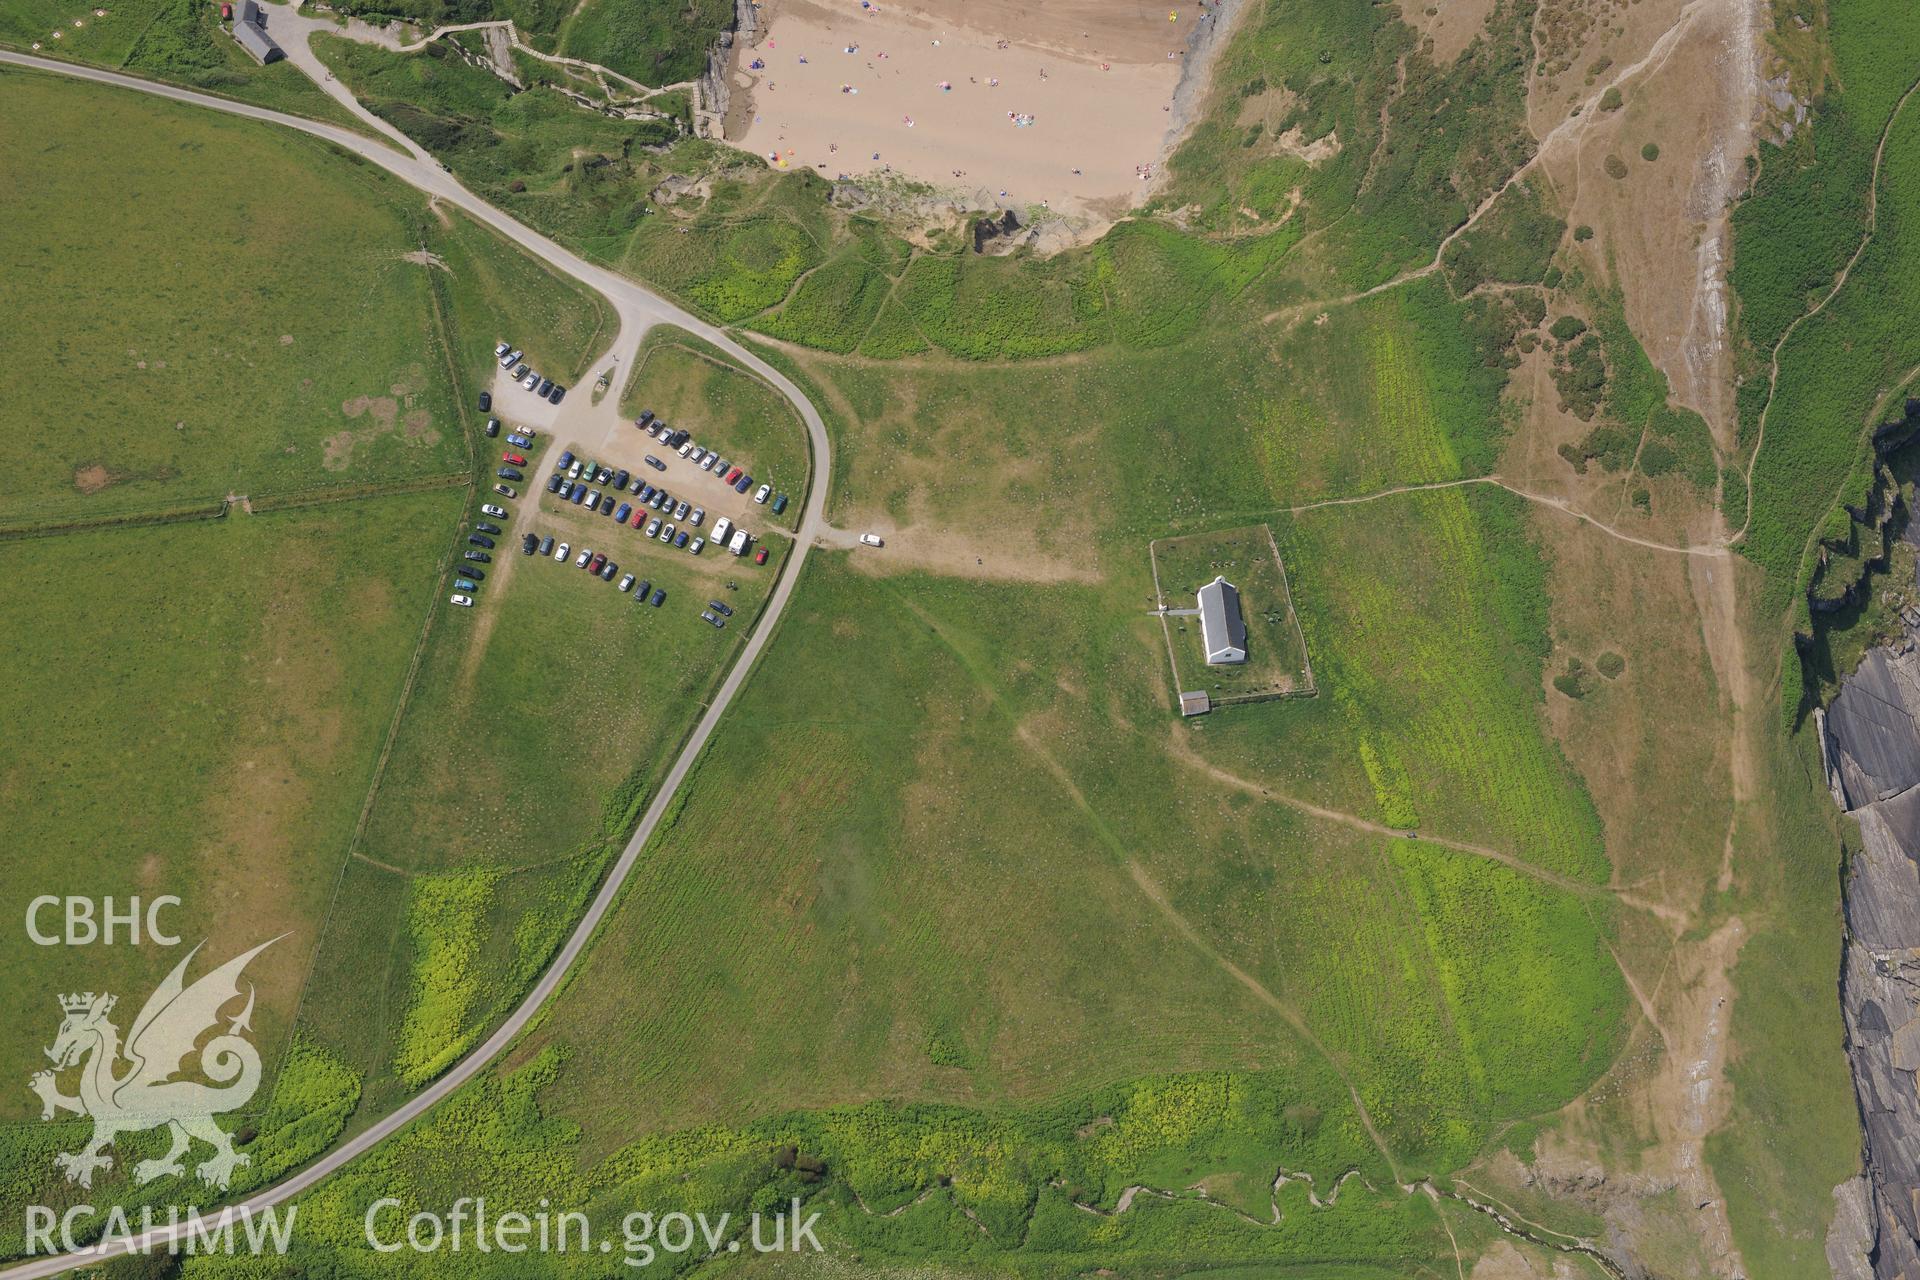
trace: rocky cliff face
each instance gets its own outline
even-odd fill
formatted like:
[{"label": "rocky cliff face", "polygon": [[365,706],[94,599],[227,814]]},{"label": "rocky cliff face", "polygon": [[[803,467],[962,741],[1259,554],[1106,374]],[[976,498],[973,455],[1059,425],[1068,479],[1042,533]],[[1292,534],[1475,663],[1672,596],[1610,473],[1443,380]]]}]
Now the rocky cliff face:
[{"label": "rocky cliff face", "polygon": [[1846,948],[1841,977],[1843,1011],[1865,1142],[1865,1185],[1845,1184],[1835,1192],[1843,1210],[1828,1248],[1837,1276],[1864,1276],[1868,1260],[1875,1280],[1920,1280],[1920,965],[1920,775],[1920,651],[1911,635],[1892,646],[1871,652],[1819,724],[1832,794],[1860,823],[1862,845],[1848,867],[1845,883]]}]

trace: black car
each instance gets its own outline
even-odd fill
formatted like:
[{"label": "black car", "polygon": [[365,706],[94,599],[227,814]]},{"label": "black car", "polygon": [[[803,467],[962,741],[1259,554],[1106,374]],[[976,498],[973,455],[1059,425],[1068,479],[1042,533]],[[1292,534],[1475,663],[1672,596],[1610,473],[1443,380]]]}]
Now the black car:
[{"label": "black car", "polygon": [[643,428],[653,421],[656,416],[651,409],[644,409],[635,424]]},{"label": "black car", "polygon": [[563,386],[555,385],[547,397],[552,404],[557,405],[561,403],[565,396],[567,389]]},{"label": "black car", "polygon": [[501,528],[497,525],[487,521],[482,521],[475,524],[475,528],[478,532],[493,535],[497,535],[502,532]]},{"label": "black car", "polygon": [[481,412],[489,412],[492,404],[492,398],[490,392],[486,391],[479,392],[478,403],[478,407]]},{"label": "black car", "polygon": [[665,463],[654,455],[648,454],[645,458],[646,463],[658,471],[664,472],[667,469]]},{"label": "black car", "polygon": [[676,449],[690,438],[690,432],[686,429],[675,429],[665,442],[671,447]]},{"label": "black car", "polygon": [[537,387],[535,392],[536,396],[543,397],[547,396],[552,389],[554,384],[550,378],[543,378]]},{"label": "black car", "polygon": [[616,508],[617,504],[617,498],[612,494],[603,495],[601,502],[600,509],[603,514],[612,515]]},{"label": "black car", "polygon": [[723,602],[716,600],[709,600],[709,607],[710,609],[724,616],[730,617],[733,613],[732,608]]},{"label": "black car", "polygon": [[497,477],[503,480],[519,482],[523,480],[525,476],[519,471],[510,467],[502,467],[496,471]]},{"label": "black car", "polygon": [[547,486],[548,493],[556,493],[559,491],[564,479],[563,474],[556,472],[550,476]]},{"label": "black car", "polygon": [[539,554],[545,556],[551,554],[555,543],[555,539],[551,534],[541,540],[538,550]]},{"label": "black car", "polygon": [[463,553],[463,558],[469,562],[478,563],[491,563],[491,556],[484,551],[468,550]]},{"label": "black car", "polygon": [[623,490],[627,488],[631,479],[631,474],[629,470],[623,468],[615,472],[614,481],[615,487]]},{"label": "black car", "polygon": [[485,572],[477,568],[469,566],[465,566],[457,570],[458,574],[476,581],[484,580],[485,576]]},{"label": "black car", "polygon": [[651,605],[656,608],[660,607],[664,604],[667,594],[664,588],[655,591],[650,600]]},{"label": "black car", "polygon": [[637,602],[646,600],[652,587],[650,580],[642,579],[634,589],[634,597]]},{"label": "black car", "polygon": [[501,424],[497,418],[489,418],[485,430],[485,434],[490,438],[497,437],[499,433]]},{"label": "black car", "polygon": [[473,534],[467,540],[470,545],[492,550],[496,545],[493,539],[480,534]]},{"label": "black car", "polygon": [[537,536],[531,533],[523,534],[522,547],[523,554],[531,556],[534,552],[538,542]]}]

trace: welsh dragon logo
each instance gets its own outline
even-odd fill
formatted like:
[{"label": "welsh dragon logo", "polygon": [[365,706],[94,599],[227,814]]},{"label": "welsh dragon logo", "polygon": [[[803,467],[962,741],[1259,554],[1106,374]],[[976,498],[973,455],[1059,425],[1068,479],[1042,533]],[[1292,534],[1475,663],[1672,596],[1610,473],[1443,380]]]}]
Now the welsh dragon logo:
[{"label": "welsh dragon logo", "polygon": [[[118,1135],[167,1126],[172,1146],[162,1158],[140,1161],[132,1170],[137,1183],[185,1173],[183,1161],[196,1138],[214,1151],[196,1167],[198,1179],[212,1188],[227,1189],[234,1170],[251,1163],[212,1118],[247,1104],[262,1078],[259,1052],[243,1035],[250,1032],[255,990],[248,984],[244,1009],[227,1020],[226,1030],[199,1044],[205,1032],[219,1029],[222,1009],[242,995],[238,980],[247,963],[278,938],[248,951],[187,986],[183,975],[200,948],[196,946],[154,991],[132,1023],[124,1044],[111,1018],[117,997],[89,992],[59,997],[64,1017],[53,1045],[45,1051],[55,1067],[34,1073],[28,1085],[42,1100],[42,1121],[67,1111],[94,1119],[92,1139],[79,1151],[55,1155],[54,1162],[70,1182],[90,1188],[95,1172],[113,1167],[107,1149]],[[61,1093],[59,1075],[78,1067],[78,1096]],[[190,1057],[198,1057],[199,1073],[214,1083],[177,1078]]]}]

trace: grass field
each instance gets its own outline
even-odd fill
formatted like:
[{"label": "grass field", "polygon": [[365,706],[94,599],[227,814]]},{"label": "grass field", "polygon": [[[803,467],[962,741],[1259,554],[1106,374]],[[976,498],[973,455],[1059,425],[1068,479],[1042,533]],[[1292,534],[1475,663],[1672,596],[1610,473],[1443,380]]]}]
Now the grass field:
[{"label": "grass field", "polygon": [[106,66],[145,78],[160,80],[365,132],[365,126],[288,61],[262,67],[239,47],[217,15],[217,6],[184,0],[128,0],[104,8],[79,0],[0,0],[0,43],[51,57]]},{"label": "grass field", "polygon": [[[421,229],[399,182],[331,154],[323,145],[252,124],[103,87],[10,72],[0,78],[0,97],[38,126],[0,141],[13,181],[0,199],[0,216],[17,229],[1,250],[0,271],[37,286],[23,291],[0,348],[11,392],[0,415],[0,459],[14,478],[0,512],[7,523],[86,519],[209,502],[233,491],[258,495],[456,471],[465,465],[448,373],[435,328],[428,268],[405,259],[421,245]],[[172,141],[164,151],[149,143],[156,128]],[[96,199],[110,185],[125,198]]]},{"label": "grass field", "polygon": [[[277,1058],[326,907],[434,585],[418,566],[440,554],[460,494],[443,491],[140,529],[125,529],[0,542],[10,592],[2,614],[17,676],[0,696],[11,729],[0,764],[17,873],[8,884],[12,913],[23,918],[27,899],[42,894],[178,895],[184,902],[170,921],[188,947],[204,938],[216,963],[284,930],[290,935],[248,970],[260,986],[260,1044]],[[116,991],[130,1014],[179,955],[153,948],[41,950],[15,928],[0,944],[10,973],[6,1020],[26,1032],[3,1046],[10,1073],[23,1080],[57,1022],[54,992],[102,987]],[[27,1122],[30,1098],[22,1089],[0,1103],[6,1122]]]}]

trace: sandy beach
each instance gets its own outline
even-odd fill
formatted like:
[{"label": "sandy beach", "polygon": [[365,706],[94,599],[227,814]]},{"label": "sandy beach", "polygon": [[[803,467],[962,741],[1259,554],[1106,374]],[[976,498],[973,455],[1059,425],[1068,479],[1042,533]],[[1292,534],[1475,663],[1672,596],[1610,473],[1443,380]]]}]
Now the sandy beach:
[{"label": "sandy beach", "polygon": [[734,56],[735,98],[725,127],[728,140],[784,169],[810,168],[826,177],[889,174],[924,183],[973,207],[1009,207],[1105,223],[1141,201],[1154,184],[1175,118],[1169,109],[1196,23],[1213,22],[1213,7],[1190,0],[1045,0],[905,5],[856,0],[767,0],[756,36],[738,42]]}]

